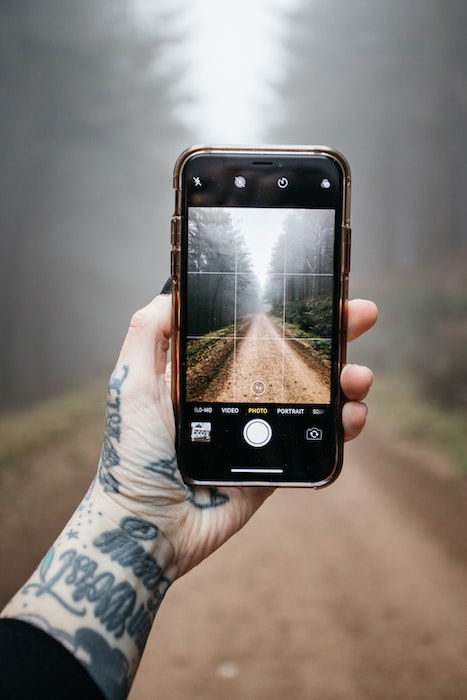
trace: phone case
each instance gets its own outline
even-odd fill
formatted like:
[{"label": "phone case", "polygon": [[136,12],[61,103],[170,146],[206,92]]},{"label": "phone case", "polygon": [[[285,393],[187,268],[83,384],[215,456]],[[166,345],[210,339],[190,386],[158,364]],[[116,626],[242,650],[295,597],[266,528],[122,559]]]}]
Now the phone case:
[{"label": "phone case", "polygon": [[[324,155],[335,160],[341,168],[343,175],[342,229],[341,278],[341,296],[339,300],[338,369],[338,376],[346,362],[348,279],[350,264],[351,229],[350,224],[350,203],[351,181],[350,167],[345,157],[335,149],[323,145],[311,146],[294,145],[272,146],[211,146],[195,145],[182,152],[175,164],[173,176],[173,186],[175,190],[175,210],[171,220],[171,262],[173,317],[172,360],[172,395],[177,427],[180,408],[179,364],[180,360],[180,258],[182,203],[182,175],[185,164],[194,154],[230,154],[264,156],[275,154],[284,155],[303,154]],[[321,482],[285,482],[257,481],[253,482],[235,481],[202,481],[186,479],[189,484],[204,486],[253,486],[322,488],[332,483],[339,475],[342,468],[344,435],[341,421],[338,421],[338,429],[336,459],[333,471],[327,479]],[[339,384],[338,389],[338,406],[341,413],[344,397]]]}]

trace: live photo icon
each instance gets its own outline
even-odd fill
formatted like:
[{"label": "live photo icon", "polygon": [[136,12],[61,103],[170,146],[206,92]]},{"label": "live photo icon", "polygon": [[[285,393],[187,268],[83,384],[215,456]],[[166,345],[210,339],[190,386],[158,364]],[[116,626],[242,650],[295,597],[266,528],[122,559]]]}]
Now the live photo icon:
[{"label": "live photo icon", "polygon": [[209,443],[211,440],[211,422],[191,422],[191,441],[196,442]]}]

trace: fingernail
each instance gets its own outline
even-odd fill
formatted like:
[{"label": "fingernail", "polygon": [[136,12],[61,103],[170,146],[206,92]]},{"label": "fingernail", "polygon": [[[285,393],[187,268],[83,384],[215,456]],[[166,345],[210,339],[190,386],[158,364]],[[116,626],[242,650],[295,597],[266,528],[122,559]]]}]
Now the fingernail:
[{"label": "fingernail", "polygon": [[172,293],[172,279],[173,278],[169,277],[163,286],[160,293],[162,295],[168,295]]}]

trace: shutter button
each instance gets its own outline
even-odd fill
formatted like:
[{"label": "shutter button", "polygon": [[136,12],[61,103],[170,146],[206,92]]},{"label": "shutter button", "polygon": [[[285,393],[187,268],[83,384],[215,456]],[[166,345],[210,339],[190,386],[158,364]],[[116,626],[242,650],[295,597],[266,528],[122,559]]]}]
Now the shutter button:
[{"label": "shutter button", "polygon": [[272,434],[271,426],[265,421],[261,419],[253,419],[246,424],[243,429],[243,436],[245,440],[250,446],[257,447],[263,447],[271,440]]}]

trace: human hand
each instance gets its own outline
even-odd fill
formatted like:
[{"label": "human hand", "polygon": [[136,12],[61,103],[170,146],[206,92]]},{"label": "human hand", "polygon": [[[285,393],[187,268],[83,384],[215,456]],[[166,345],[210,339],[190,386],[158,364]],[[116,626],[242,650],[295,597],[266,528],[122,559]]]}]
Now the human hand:
[{"label": "human hand", "polygon": [[[274,489],[255,487],[204,488],[187,486],[182,479],[176,463],[175,446],[175,426],[167,364],[167,354],[171,332],[171,299],[169,295],[160,295],[134,315],[109,384],[105,436],[95,489],[99,489],[103,499],[116,504],[130,514],[155,524],[165,536],[173,549],[176,575],[180,576],[204,559],[243,526]],[[344,406],[342,417],[346,441],[359,435],[365,423],[367,410],[362,401],[368,393],[373,377],[369,368],[348,364],[341,373],[341,387],[348,400]],[[378,311],[373,302],[355,299],[348,304],[348,340],[354,340],[376,323]]]},{"label": "human hand", "polygon": [[[175,429],[169,379],[165,373],[171,327],[171,301],[169,296],[161,295],[134,315],[108,388],[106,428],[97,477],[85,497],[35,571],[2,612],[0,616],[14,618],[38,627],[64,645],[83,666],[108,700],[118,700],[127,696],[156,612],[170,584],[212,552],[244,525],[273,489],[253,487],[208,488],[190,487],[184,484],[177,467],[174,447]],[[365,423],[366,409],[360,402],[371,386],[372,374],[368,369],[353,365],[345,368],[341,376],[342,389],[349,400],[344,406],[343,421],[346,438],[351,439],[359,433]],[[349,303],[349,339],[358,337],[376,322],[377,310],[372,302],[356,301]]]}]

